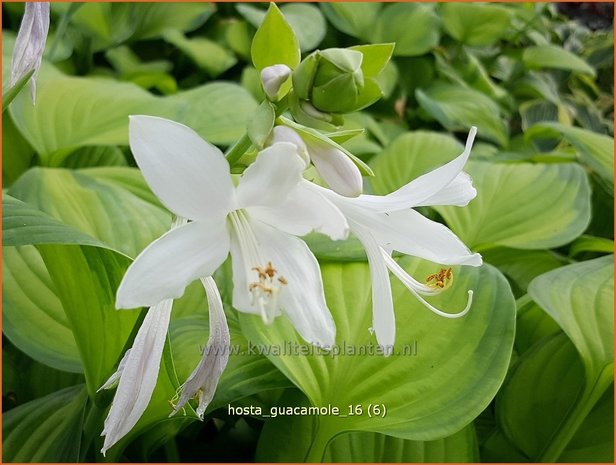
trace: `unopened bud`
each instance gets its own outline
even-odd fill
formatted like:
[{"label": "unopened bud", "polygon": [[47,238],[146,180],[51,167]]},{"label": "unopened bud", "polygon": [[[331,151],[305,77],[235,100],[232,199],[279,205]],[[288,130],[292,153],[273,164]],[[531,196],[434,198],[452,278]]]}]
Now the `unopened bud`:
[{"label": "unopened bud", "polygon": [[274,128],[268,141],[268,145],[272,145],[279,142],[286,142],[294,144],[297,148],[297,152],[304,162],[307,167],[310,163],[310,156],[306,145],[304,141],[297,132],[287,126],[279,125]]},{"label": "unopened bud", "polygon": [[41,64],[48,33],[50,20],[50,6],[49,2],[26,2],[24,15],[15,42],[12,59],[10,84],[13,86],[22,78],[32,70],[34,70],[34,74],[30,81],[32,98],[33,103],[35,102],[36,90],[35,79]]},{"label": "unopened bud", "polygon": [[290,77],[292,70],[287,66],[283,64],[276,64],[264,68],[261,72],[261,79],[264,91],[269,99],[273,101],[277,101],[284,95],[280,95],[283,85]]},{"label": "unopened bud", "polygon": [[362,193],[363,185],[362,177],[358,167],[343,151],[324,142],[316,140],[308,144],[310,156],[313,163],[320,175],[330,188],[339,194],[348,197],[357,197]]}]

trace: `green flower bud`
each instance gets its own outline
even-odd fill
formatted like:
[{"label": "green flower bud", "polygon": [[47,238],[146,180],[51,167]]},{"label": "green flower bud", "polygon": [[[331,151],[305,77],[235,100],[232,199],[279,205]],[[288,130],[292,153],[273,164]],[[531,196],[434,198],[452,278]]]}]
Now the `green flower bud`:
[{"label": "green flower bud", "polygon": [[347,49],[335,48],[317,51],[306,57],[294,71],[292,76],[294,92],[299,101],[308,101],[318,112],[340,114],[357,111],[373,103],[381,97],[382,93],[377,81],[377,77],[389,60],[393,49],[393,44],[374,44],[376,45],[360,46]]}]

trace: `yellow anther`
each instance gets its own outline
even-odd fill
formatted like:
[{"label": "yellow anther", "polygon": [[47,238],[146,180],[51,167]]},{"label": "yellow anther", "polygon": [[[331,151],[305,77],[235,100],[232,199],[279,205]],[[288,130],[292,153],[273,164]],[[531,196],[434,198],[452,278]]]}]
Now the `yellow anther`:
[{"label": "yellow anther", "polygon": [[443,290],[448,288],[452,285],[454,276],[452,268],[441,268],[441,270],[437,273],[427,276],[426,281],[427,285],[434,288],[438,288]]}]

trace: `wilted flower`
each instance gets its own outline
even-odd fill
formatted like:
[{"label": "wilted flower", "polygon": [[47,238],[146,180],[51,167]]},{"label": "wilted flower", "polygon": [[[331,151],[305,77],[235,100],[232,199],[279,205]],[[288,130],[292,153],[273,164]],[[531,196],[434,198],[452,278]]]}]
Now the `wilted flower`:
[{"label": "wilted flower", "polygon": [[464,206],[476,196],[470,176],[462,171],[469,156],[477,128],[471,128],[463,153],[450,162],[412,181],[391,194],[384,196],[364,195],[354,198],[343,197],[330,190],[308,183],[311,189],[321,193],[334,203],[347,218],[351,231],[362,243],[367,253],[372,279],[373,325],[378,343],[390,352],[395,340],[395,318],[388,269],[429,309],[442,316],[452,318],[463,316],[470,308],[473,293],[470,289],[467,306],[458,313],[452,314],[441,311],[430,304],[422,297],[437,294],[448,288],[453,277],[451,269],[444,269],[430,277],[426,284],[420,283],[402,269],[392,257],[392,252],[396,251],[445,265],[463,265],[480,266],[482,262],[481,256],[470,251],[455,234],[442,224],[429,220],[412,208],[422,206],[449,205]]},{"label": "wilted flower", "polygon": [[35,80],[41,65],[49,28],[50,20],[50,6],[49,2],[25,2],[25,11],[14,46],[12,59],[10,84],[13,86],[28,73],[34,69],[34,73],[30,81],[32,100],[34,104],[36,93],[36,85]]},{"label": "wilted flower", "polygon": [[[117,382],[118,386],[101,435],[105,437],[102,451],[103,455],[133,428],[146,410],[156,385],[169,324],[173,300],[167,299],[150,308],[136,336],[131,349],[127,350],[116,371],[99,390],[112,388]],[[203,359],[183,386],[182,396],[174,413],[196,395],[200,401],[196,412],[202,419],[206,408],[213,397],[220,377],[226,366],[228,360],[230,339],[229,332],[219,292],[213,279],[210,277],[201,279],[206,292],[210,314],[209,321],[210,334],[207,349],[214,347],[218,350],[207,350],[204,354]]]},{"label": "wilted flower", "polygon": [[243,174],[237,187],[233,185],[229,166],[222,153],[185,126],[165,119],[146,116],[132,116],[130,120],[130,145],[136,160],[152,190],[171,211],[193,221],[167,233],[147,247],[129,267],[118,289],[116,305],[120,308],[154,305],[162,300],[181,296],[187,284],[200,277],[212,275],[231,251],[234,283],[233,306],[239,310],[260,315],[268,323],[284,311],[304,339],[317,345],[328,346],[334,344],[335,326],[325,301],[318,263],[304,242],[296,237],[315,231],[323,232],[334,239],[346,238],[348,227],[345,218],[335,206],[319,193],[309,190],[301,181],[305,164],[297,154],[297,146],[287,143],[277,143],[263,150]]}]

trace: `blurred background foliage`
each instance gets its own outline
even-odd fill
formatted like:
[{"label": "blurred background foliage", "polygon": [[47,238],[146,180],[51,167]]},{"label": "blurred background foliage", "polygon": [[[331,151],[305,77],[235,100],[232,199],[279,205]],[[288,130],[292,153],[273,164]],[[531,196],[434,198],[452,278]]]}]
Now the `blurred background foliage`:
[{"label": "blurred background foliage", "polygon": [[[459,432],[426,441],[397,431],[393,436],[367,431],[339,434],[325,449],[324,461],[506,461],[613,461],[613,186],[613,4],[491,3],[288,3],[280,8],[298,36],[302,52],[367,43],[396,42],[393,59],[380,78],[385,97],[364,111],[346,116],[344,129],[367,128],[344,145],[371,166],[377,176],[366,180],[367,190],[383,195],[456,156],[471,125],[479,127],[468,170],[480,195],[466,208],[439,207],[421,212],[446,224],[491,265],[480,277],[494,284],[494,313],[509,300],[503,275],[517,301],[517,331],[507,377],[495,398],[484,399],[482,412]],[[51,28],[34,108],[24,91],[3,114],[3,447],[4,461],[102,461],[98,436],[111,394],[94,395],[94,390],[107,378],[132,331],[138,314],[115,314],[112,295],[130,259],[168,228],[170,216],[144,184],[127,147],[127,115],[137,113],[160,115],[191,126],[210,142],[226,148],[240,137],[263,95],[258,74],[250,62],[250,44],[268,4],[198,3],[53,3]],[[167,421],[166,400],[191,369],[199,356],[194,348],[207,340],[207,318],[199,288],[192,285],[175,306],[167,357],[152,405],[134,432],[108,455],[107,461],[300,461],[307,458],[315,426],[309,417],[283,417],[275,419],[228,414],[226,405],[302,405],[311,394],[289,365],[261,356],[232,358],[204,424],[187,417]],[[364,258],[352,241],[330,245],[315,237],[308,242],[323,265],[328,300],[349,292],[365,278]],[[12,48],[24,5],[3,3],[3,83],[8,82]],[[234,312],[229,314],[233,342],[244,346],[262,336]],[[470,383],[458,390],[460,404],[476,388]],[[406,378],[398,377],[386,388],[403,392]],[[20,217],[33,221],[40,229],[20,230]],[[229,283],[224,270],[217,276],[219,284]],[[504,317],[484,324],[506,324]],[[229,300],[229,288],[222,287],[223,298]],[[411,326],[419,319],[402,319]]]}]

